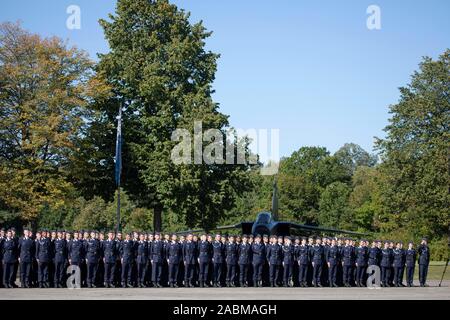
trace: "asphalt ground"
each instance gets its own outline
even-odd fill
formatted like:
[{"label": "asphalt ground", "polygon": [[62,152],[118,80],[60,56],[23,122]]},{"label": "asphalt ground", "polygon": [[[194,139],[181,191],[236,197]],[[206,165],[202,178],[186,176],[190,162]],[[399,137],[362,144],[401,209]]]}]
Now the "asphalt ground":
[{"label": "asphalt ground", "polygon": [[393,288],[280,288],[160,288],[115,288],[111,289],[101,288],[89,289],[85,288],[77,289],[0,289],[0,300],[450,300],[450,281],[445,280],[440,288],[437,280],[428,281],[429,287]]}]

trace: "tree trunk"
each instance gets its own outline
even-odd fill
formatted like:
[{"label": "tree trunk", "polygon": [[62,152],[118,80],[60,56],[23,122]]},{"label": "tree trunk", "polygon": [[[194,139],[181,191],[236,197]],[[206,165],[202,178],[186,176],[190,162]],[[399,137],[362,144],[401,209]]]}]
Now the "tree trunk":
[{"label": "tree trunk", "polygon": [[154,232],[161,232],[162,226],[162,213],[163,207],[160,205],[158,205],[154,207],[153,228],[154,227]]}]

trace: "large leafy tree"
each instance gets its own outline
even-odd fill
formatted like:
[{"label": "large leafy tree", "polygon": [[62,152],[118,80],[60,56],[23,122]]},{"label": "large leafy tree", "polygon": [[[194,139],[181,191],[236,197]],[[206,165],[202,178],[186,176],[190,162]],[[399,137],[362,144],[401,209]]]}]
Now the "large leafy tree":
[{"label": "large leafy tree", "polygon": [[450,50],[446,50],[436,61],[426,57],[422,62],[418,71],[414,72],[410,83],[405,87],[400,88],[401,97],[398,103],[391,106],[389,111],[392,115],[386,128],[386,138],[377,141],[383,163],[380,168],[382,175],[381,192],[384,208],[380,223],[383,232],[394,232],[398,230],[404,230],[411,238],[426,234],[432,237],[444,235],[447,231],[449,220],[450,197],[449,190],[450,110]]},{"label": "large leafy tree", "polygon": [[84,52],[74,48],[68,48],[62,40],[57,38],[43,38],[22,29],[19,24],[5,23],[0,26],[0,202],[0,206],[10,211],[20,211],[22,220],[33,221],[41,210],[50,207],[57,208],[63,206],[74,190],[68,178],[68,165],[75,149],[75,145],[80,136],[80,130],[85,124],[84,117],[88,116],[86,106],[98,95],[105,94],[108,90],[99,77],[92,77],[92,63]]},{"label": "large leafy tree", "polygon": [[[225,133],[229,118],[218,111],[218,106],[211,98],[213,90],[211,85],[214,79],[218,55],[205,50],[205,39],[210,35],[200,23],[191,24],[187,13],[165,0],[118,0],[115,15],[110,15],[109,20],[100,20],[110,47],[110,52],[100,56],[98,71],[106,76],[114,91],[117,99],[124,103],[124,140],[126,162],[124,159],[124,187],[138,204],[154,210],[154,228],[160,231],[163,209],[172,208],[179,214],[185,217],[186,224],[191,227],[198,225],[208,229],[214,226],[223,211],[232,208],[236,194],[250,187],[250,181],[247,177],[247,166],[206,164],[175,164],[170,157],[176,143],[171,138],[176,128],[183,128],[192,133],[195,121],[202,121],[203,130],[210,128],[218,129]],[[105,109],[106,114],[111,110],[109,105]]]}]

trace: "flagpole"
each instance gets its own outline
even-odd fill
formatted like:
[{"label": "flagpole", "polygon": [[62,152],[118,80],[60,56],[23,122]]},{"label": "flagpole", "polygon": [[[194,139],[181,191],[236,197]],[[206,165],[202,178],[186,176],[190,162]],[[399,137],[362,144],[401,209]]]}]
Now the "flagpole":
[{"label": "flagpole", "polygon": [[120,220],[120,180],[122,162],[121,155],[122,135],[121,131],[122,113],[122,108],[123,100],[119,104],[119,114],[117,118],[118,120],[117,128],[116,151],[115,177],[117,188],[117,199],[116,222],[116,231],[115,229],[116,234],[121,231],[120,225],[121,221]]}]

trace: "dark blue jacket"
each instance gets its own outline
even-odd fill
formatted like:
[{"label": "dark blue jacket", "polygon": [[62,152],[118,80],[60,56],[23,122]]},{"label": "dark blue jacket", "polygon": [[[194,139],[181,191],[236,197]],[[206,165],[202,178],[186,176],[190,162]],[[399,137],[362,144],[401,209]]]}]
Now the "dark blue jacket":
[{"label": "dark blue jacket", "polygon": [[140,241],[135,242],[136,262],[138,264],[146,264],[148,261],[148,255],[149,251],[148,249],[148,245],[146,241],[142,241],[138,240]]},{"label": "dark blue jacket", "polygon": [[252,263],[255,264],[260,264],[264,262],[266,258],[266,254],[265,245],[262,243],[256,244],[258,243],[253,243],[251,247],[252,253]]},{"label": "dark blue jacket", "polygon": [[34,255],[35,245],[34,240],[30,238],[21,237],[19,241],[19,245],[18,249],[19,251],[19,255],[21,262],[30,263],[31,263]]},{"label": "dark blue jacket", "polygon": [[131,240],[124,240],[121,242],[120,251],[120,257],[123,261],[124,264],[129,264],[133,263],[135,255],[135,246],[133,241]]},{"label": "dark blue jacket", "polygon": [[185,241],[182,248],[183,258],[183,260],[185,264],[192,265],[196,263],[197,253],[197,248],[196,244],[192,241]]},{"label": "dark blue jacket", "polygon": [[404,250],[402,249],[394,249],[393,252],[393,266],[396,267],[403,267],[404,265]]},{"label": "dark blue jacket", "polygon": [[321,245],[314,245],[313,248],[313,253],[312,262],[319,265],[323,264],[324,258],[324,247]]},{"label": "dark blue jacket", "polygon": [[246,265],[251,264],[252,260],[252,255],[251,246],[249,243],[243,244],[245,243],[241,243],[238,247],[238,254],[239,258],[238,261],[239,265]]},{"label": "dark blue jacket", "polygon": [[414,249],[409,249],[405,251],[406,265],[408,267],[413,267],[415,266],[416,256],[416,250]]},{"label": "dark blue jacket", "polygon": [[170,264],[178,265],[181,262],[182,258],[182,247],[180,243],[176,242],[170,242],[166,247],[166,259],[168,259]]},{"label": "dark blue jacket", "polygon": [[367,266],[368,262],[369,253],[368,248],[364,246],[365,247],[357,247],[356,250],[356,263],[357,263],[359,267],[363,267]]},{"label": "dark blue jacket", "polygon": [[428,246],[426,245],[420,245],[417,251],[419,255],[419,257],[418,261],[419,265],[428,265],[430,260],[430,251]]},{"label": "dark blue jacket", "polygon": [[40,263],[47,263],[51,262],[51,240],[48,238],[41,238],[40,240],[36,240],[36,248],[35,252],[36,256],[36,260],[39,260]]},{"label": "dark blue jacket", "polygon": [[379,266],[381,257],[381,249],[377,247],[372,247],[367,250],[369,250],[368,257],[368,265],[375,265]]},{"label": "dark blue jacket", "polygon": [[285,265],[289,265],[294,263],[294,246],[292,245],[283,245],[282,248],[282,260]]},{"label": "dark blue jacket", "polygon": [[54,252],[53,257],[54,255],[54,262],[58,263],[62,263],[67,261],[68,256],[67,247],[67,243],[65,239],[55,239],[53,243],[53,248]]},{"label": "dark blue jacket", "polygon": [[86,255],[86,259],[88,263],[92,263],[95,264],[99,262],[100,256],[101,247],[100,246],[100,241],[97,239],[88,239],[88,240],[84,242],[84,247]]},{"label": "dark blue jacket", "polygon": [[226,246],[225,250],[226,262],[227,265],[236,265],[238,261],[238,248],[236,243],[227,243]]},{"label": "dark blue jacket", "polygon": [[327,251],[326,255],[325,255],[327,264],[328,263],[330,263],[330,265],[336,265],[339,263],[340,259],[340,251],[338,247],[336,246],[330,246]]},{"label": "dark blue jacket", "polygon": [[344,266],[353,266],[355,261],[355,254],[354,247],[352,246],[344,246],[342,249],[342,261]]},{"label": "dark blue jacket", "polygon": [[215,241],[212,243],[213,257],[213,263],[216,264],[222,264],[224,261],[224,247],[225,247],[223,243],[219,241]]},{"label": "dark blue jacket", "polygon": [[113,264],[116,263],[118,252],[117,246],[117,242],[114,240],[104,240],[102,243],[102,254],[105,263]]},{"label": "dark blue jacket", "polygon": [[306,245],[299,245],[297,251],[297,260],[299,265],[308,265],[310,262],[309,247]]},{"label": "dark blue jacket", "polygon": [[393,253],[391,249],[382,249],[381,252],[381,261],[380,266],[383,267],[390,267],[392,266],[393,258]]},{"label": "dark blue jacket", "polygon": [[200,241],[198,247],[198,254],[199,252],[198,258],[200,261],[200,263],[208,263],[211,261],[212,255],[212,248],[211,243],[210,243],[207,241]]},{"label": "dark blue jacket", "polygon": [[83,241],[78,239],[77,240],[73,239],[69,241],[68,248],[68,258],[71,260],[71,264],[75,265],[79,265],[83,260],[85,258],[84,247]]},{"label": "dark blue jacket", "polygon": [[3,263],[16,263],[17,261],[17,249],[16,242],[13,238],[9,239],[6,238],[3,244]]},{"label": "dark blue jacket", "polygon": [[282,263],[282,248],[278,244],[269,244],[267,248],[267,259],[270,264],[275,265],[281,265]]},{"label": "dark blue jacket", "polygon": [[151,243],[150,254],[150,260],[154,263],[162,263],[164,258],[164,245],[163,241],[159,240],[158,241],[154,241]]}]

